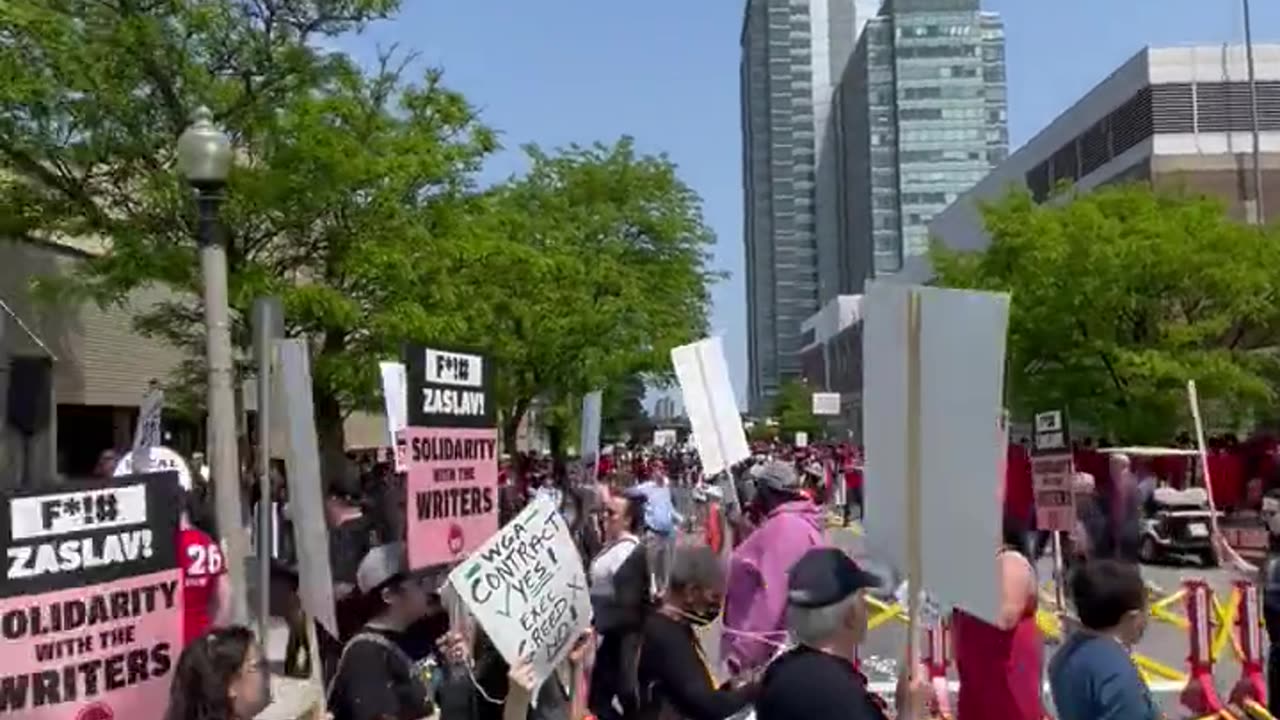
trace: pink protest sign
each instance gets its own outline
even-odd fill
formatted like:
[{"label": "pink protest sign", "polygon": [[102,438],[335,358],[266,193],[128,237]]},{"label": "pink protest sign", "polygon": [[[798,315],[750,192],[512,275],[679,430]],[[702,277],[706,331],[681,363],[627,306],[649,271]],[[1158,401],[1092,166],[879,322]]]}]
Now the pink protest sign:
[{"label": "pink protest sign", "polygon": [[0,593],[0,717],[28,720],[118,720],[160,717],[167,705],[172,673],[183,647],[181,574],[174,549],[177,535],[177,476],[171,472],[120,477],[109,481],[79,483],[68,492],[19,492],[0,496],[0,544],[5,545],[6,569]]},{"label": "pink protest sign", "polygon": [[497,431],[492,428],[439,428],[409,427],[402,431],[405,442],[408,465],[406,514],[409,563],[415,569],[456,562],[488,540],[498,529]]}]

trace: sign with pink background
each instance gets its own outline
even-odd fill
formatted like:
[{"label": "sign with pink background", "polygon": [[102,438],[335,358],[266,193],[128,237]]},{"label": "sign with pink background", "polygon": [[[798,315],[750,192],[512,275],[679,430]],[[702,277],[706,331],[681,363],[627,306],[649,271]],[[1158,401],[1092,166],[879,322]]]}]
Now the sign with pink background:
[{"label": "sign with pink background", "polygon": [[0,594],[0,717],[27,720],[143,720],[162,717],[168,702],[171,676],[183,646],[181,576],[175,550],[178,515],[177,474],[169,472],[119,477],[101,482],[82,482],[59,492],[13,492],[0,495],[0,544],[4,544],[5,571]]},{"label": "sign with pink background", "polygon": [[402,431],[408,464],[406,517],[409,564],[415,569],[448,564],[458,561],[477,548],[497,532],[499,524],[498,507],[497,431],[493,428],[459,428],[409,427]]}]

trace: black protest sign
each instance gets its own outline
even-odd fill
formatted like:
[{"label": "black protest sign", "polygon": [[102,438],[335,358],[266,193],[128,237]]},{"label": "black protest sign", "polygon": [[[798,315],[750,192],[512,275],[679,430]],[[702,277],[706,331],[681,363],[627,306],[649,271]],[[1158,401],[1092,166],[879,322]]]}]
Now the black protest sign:
[{"label": "black protest sign", "polygon": [[1058,410],[1035,413],[1034,419],[1032,456],[1071,454],[1071,439],[1066,412]]},{"label": "black protest sign", "polygon": [[180,505],[178,475],[174,472],[122,476],[103,481],[81,482],[53,491],[18,491],[4,494],[0,523],[0,542],[5,560],[4,582],[0,584],[0,598],[31,595],[116,581],[179,567],[175,546]]},{"label": "black protest sign", "polygon": [[183,646],[182,575],[175,550],[179,515],[178,478],[175,472],[129,475],[98,482],[82,482],[54,491],[0,494],[0,542],[4,542],[5,580],[0,585],[0,644],[5,662],[0,663],[0,716],[37,720],[101,720],[157,717],[167,702],[173,669]]},{"label": "black protest sign", "polygon": [[493,367],[489,359],[481,354],[465,350],[433,348],[417,345],[406,347],[404,361],[407,379],[407,405],[408,425],[416,427],[474,428],[490,428],[496,426],[496,410],[493,400]]}]

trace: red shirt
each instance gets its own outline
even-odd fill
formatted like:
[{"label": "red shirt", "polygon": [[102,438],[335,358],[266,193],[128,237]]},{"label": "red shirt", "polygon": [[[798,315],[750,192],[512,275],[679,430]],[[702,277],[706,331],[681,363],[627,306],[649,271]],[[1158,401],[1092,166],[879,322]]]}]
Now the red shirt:
[{"label": "red shirt", "polygon": [[194,528],[182,529],[179,534],[178,551],[183,573],[184,643],[189,644],[208,630],[211,624],[209,609],[217,590],[219,577],[227,571],[220,546],[201,530]]}]

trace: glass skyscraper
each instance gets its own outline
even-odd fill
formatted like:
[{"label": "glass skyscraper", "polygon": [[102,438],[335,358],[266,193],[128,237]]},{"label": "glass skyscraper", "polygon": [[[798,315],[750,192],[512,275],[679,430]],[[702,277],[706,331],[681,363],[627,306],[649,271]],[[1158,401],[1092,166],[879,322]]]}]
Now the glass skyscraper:
[{"label": "glass skyscraper", "polygon": [[869,19],[837,90],[839,154],[843,184],[841,226],[848,239],[839,256],[842,292],[860,293],[867,279],[900,271],[907,258],[928,253],[928,222],[1008,156],[1008,144],[1003,25],[998,15],[981,11],[979,0],[886,0],[877,16]]},{"label": "glass skyscraper", "polygon": [[843,75],[858,34],[854,0],[747,0],[741,37],[741,119],[743,145],[744,234],[748,321],[750,408],[755,412],[764,411],[783,378],[800,376],[801,324],[819,308],[820,297],[835,293],[838,275],[820,272],[820,256],[831,251],[840,241],[840,177],[833,93],[838,79]]}]

